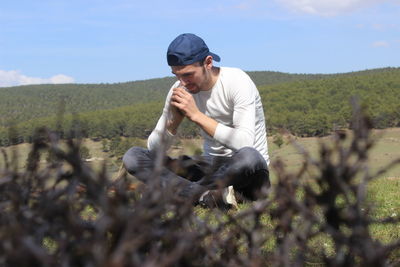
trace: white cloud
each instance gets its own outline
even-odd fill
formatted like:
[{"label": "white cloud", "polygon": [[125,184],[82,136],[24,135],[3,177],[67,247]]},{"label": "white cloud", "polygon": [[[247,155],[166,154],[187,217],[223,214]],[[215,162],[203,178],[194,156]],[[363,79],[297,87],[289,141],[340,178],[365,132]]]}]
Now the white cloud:
[{"label": "white cloud", "polygon": [[386,41],[377,41],[371,44],[373,45],[371,46],[376,47],[388,47],[389,45],[390,44]]},{"label": "white cloud", "polygon": [[378,3],[386,2],[390,0],[274,0],[287,8],[292,10],[296,12],[324,16],[333,16],[353,11],[363,7]]},{"label": "white cloud", "polygon": [[13,71],[8,71],[0,70],[0,87],[16,86],[20,85],[41,84],[57,84],[72,83],[74,82],[74,78],[61,74],[55,75],[49,78],[30,77],[22,74],[18,71],[12,70]]}]

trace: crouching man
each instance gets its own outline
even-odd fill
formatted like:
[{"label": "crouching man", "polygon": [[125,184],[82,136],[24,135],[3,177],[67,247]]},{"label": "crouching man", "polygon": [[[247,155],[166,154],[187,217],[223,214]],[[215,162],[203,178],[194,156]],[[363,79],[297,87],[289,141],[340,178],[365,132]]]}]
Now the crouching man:
[{"label": "crouching man", "polygon": [[262,104],[258,90],[249,76],[243,71],[237,68],[217,67],[213,65],[213,61],[220,62],[220,57],[210,51],[204,41],[194,34],[186,33],[178,36],[170,44],[167,51],[167,62],[177,79],[168,93],[162,115],[148,139],[148,149],[134,147],[127,151],[123,158],[123,162],[127,171],[145,183],[150,179],[155,162],[157,151],[161,144],[169,146],[177,132],[179,126],[185,117],[201,128],[201,134],[204,139],[202,161],[186,156],[181,157],[179,163],[180,173],[173,166],[174,160],[168,158],[159,178],[163,180],[163,184],[174,183],[179,188],[177,193],[181,196],[207,206],[217,203],[214,196],[216,192],[225,191],[225,202],[236,205],[234,198],[232,200],[232,189],[248,200],[255,200],[262,188],[270,186],[268,166],[269,162],[265,121]]}]

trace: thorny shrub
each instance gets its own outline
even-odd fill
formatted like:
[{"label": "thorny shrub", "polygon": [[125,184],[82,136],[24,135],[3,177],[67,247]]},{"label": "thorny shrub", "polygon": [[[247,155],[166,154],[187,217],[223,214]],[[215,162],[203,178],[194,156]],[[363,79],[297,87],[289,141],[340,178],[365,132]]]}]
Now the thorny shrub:
[{"label": "thorny shrub", "polygon": [[[162,188],[156,178],[143,189],[130,190],[131,180],[125,177],[113,182],[107,175],[105,167],[99,172],[95,172],[82,161],[79,153],[80,139],[68,139],[67,147],[61,146],[56,134],[42,128],[36,134],[25,171],[18,171],[15,157],[9,155],[2,149],[5,165],[1,168],[0,185],[0,266],[228,266],[304,266],[313,262],[328,266],[383,266],[400,264],[393,253],[398,256],[400,241],[384,244],[372,238],[369,229],[372,224],[390,224],[399,223],[395,218],[373,219],[366,195],[368,182],[380,175],[382,171],[371,176],[367,163],[368,151],[373,144],[371,137],[369,120],[356,108],[352,126],[353,135],[349,136],[343,133],[335,134],[331,144],[321,144],[319,156],[316,160],[300,147],[304,156],[304,166],[296,173],[288,173],[282,161],[276,160],[273,165],[278,178],[272,187],[264,192],[265,196],[258,201],[241,206],[240,211],[203,210],[176,196],[174,187]],[[56,158],[43,167],[40,162],[40,154],[47,151]],[[324,249],[315,244],[321,238],[331,249]]]}]

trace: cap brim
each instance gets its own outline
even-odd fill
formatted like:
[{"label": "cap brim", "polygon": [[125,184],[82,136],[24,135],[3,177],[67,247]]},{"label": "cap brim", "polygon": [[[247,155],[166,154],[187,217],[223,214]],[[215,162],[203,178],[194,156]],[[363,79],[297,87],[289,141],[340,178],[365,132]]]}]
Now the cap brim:
[{"label": "cap brim", "polygon": [[210,54],[212,56],[214,61],[220,62],[220,60],[221,60],[219,56],[211,52],[209,52],[209,56]]}]

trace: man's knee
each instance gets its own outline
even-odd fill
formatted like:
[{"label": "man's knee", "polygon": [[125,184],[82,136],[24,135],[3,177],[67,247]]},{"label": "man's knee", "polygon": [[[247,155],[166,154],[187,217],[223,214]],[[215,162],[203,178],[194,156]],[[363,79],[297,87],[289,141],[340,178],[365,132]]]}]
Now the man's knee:
[{"label": "man's knee", "polygon": [[140,171],[149,164],[150,159],[151,157],[150,153],[147,149],[140,147],[132,147],[125,153],[122,159],[124,167],[130,174],[134,174]]},{"label": "man's knee", "polygon": [[265,193],[267,189],[271,186],[269,177],[269,173],[268,169],[262,169],[258,170],[249,177],[246,178],[248,178],[248,182],[245,186],[241,185],[238,185],[234,186],[235,191],[239,192],[245,199],[252,200],[252,201],[265,197]]},{"label": "man's knee", "polygon": [[235,163],[236,164],[242,168],[248,168],[255,171],[255,170],[262,169],[268,169],[268,167],[265,160],[261,154],[254,148],[250,147],[244,147],[238,150],[237,150],[233,157],[235,159],[233,159]]}]

